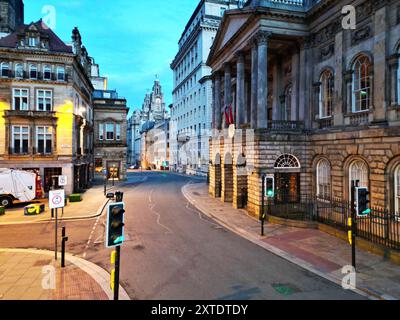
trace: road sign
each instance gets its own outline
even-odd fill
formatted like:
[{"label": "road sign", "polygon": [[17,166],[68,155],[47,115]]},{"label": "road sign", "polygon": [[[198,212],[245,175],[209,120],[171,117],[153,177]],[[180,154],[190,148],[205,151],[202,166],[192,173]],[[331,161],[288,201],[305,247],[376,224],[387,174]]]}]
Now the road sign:
[{"label": "road sign", "polygon": [[67,176],[59,176],[58,179],[58,185],[61,186],[67,186],[68,182],[67,181]]},{"label": "road sign", "polygon": [[53,190],[49,192],[49,207],[50,209],[54,209],[63,208],[65,205],[65,191],[63,190]]}]

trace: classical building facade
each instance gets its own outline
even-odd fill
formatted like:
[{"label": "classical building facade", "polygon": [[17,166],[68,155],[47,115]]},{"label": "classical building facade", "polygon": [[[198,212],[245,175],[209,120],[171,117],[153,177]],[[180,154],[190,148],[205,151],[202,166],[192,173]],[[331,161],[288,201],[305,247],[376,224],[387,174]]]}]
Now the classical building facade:
[{"label": "classical building facade", "polygon": [[[372,205],[400,213],[400,5],[398,1],[343,1],[339,0],[297,1],[249,0],[242,10],[228,11],[224,17],[207,62],[212,69],[214,101],[213,129],[232,129],[219,137],[214,133],[210,149],[210,194],[238,207],[243,206],[243,196],[247,201],[247,210],[254,215],[259,215],[262,203],[262,175],[267,174],[275,177],[275,192],[281,202],[297,201],[302,195],[333,196],[350,201],[350,188],[352,181],[360,180],[360,186],[370,189]],[[343,29],[341,8],[346,5],[353,5],[356,10],[356,29]],[[225,106],[233,105],[233,117],[224,114]]]},{"label": "classical building facade", "polygon": [[0,38],[1,38],[15,31],[20,26],[24,25],[24,5],[23,0],[0,0]]},{"label": "classical building facade", "polygon": [[237,7],[238,1],[201,0],[189,20],[179,41],[179,50],[171,66],[174,77],[173,102],[171,110],[171,170],[203,175],[208,173],[209,149],[209,141],[212,117],[211,107],[212,103],[211,78],[210,79],[211,69],[206,64],[210,49],[225,11]]},{"label": "classical building facade", "polygon": [[128,120],[127,136],[128,148],[128,156],[127,163],[134,166],[138,167],[140,166],[141,150],[141,124],[142,126],[141,119],[141,113],[139,110],[135,110],[132,115]]},{"label": "classical building facade", "polygon": [[119,97],[117,91],[107,90],[95,90],[93,94],[94,124],[95,139],[94,142],[94,155],[96,172],[102,172],[102,169],[107,169],[108,179],[122,180],[126,180],[127,148],[127,115],[129,111],[127,107],[127,102],[125,98]]},{"label": "classical building facade", "polygon": [[[41,21],[19,26],[15,31],[0,39],[0,167],[35,170],[42,176],[46,193],[52,186],[52,176],[63,175],[68,176],[67,194],[81,191],[90,185],[93,175],[93,122],[92,95],[93,87],[90,81],[90,60],[86,50],[82,45],[80,32],[75,28],[72,35],[73,46],[67,45],[50,29]],[[10,24],[9,31],[13,30],[14,24]]]}]

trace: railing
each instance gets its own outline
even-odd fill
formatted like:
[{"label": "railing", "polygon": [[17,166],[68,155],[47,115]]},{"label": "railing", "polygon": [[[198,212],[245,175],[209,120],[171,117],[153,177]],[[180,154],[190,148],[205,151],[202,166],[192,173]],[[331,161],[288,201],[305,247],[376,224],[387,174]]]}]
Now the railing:
[{"label": "railing", "polygon": [[303,10],[312,8],[315,5],[321,2],[323,0],[262,0],[260,3],[261,6],[272,7],[272,6],[277,7],[275,6],[284,7],[288,7],[290,10],[290,7],[294,8],[298,8]]},{"label": "railing", "polygon": [[369,112],[367,111],[368,112],[363,112],[351,114],[349,117],[350,119],[350,124],[353,125],[365,125],[369,123]]},{"label": "railing", "polygon": [[[289,196],[284,194],[278,195],[271,201],[266,202],[266,210],[271,215],[287,219],[306,221],[316,221],[330,226],[342,231],[348,231],[348,220],[351,216],[351,203],[338,198],[330,197],[302,196]],[[377,207],[372,207],[370,215],[363,217],[357,217],[357,236],[364,239],[383,246],[396,250],[400,250],[400,213],[393,213],[387,210]]]},{"label": "railing", "polygon": [[303,130],[304,128],[304,122],[300,121],[278,121],[274,120],[272,121],[268,121],[268,129],[272,130],[283,131],[299,130]]},{"label": "railing", "polygon": [[333,126],[334,124],[332,116],[331,118],[320,119],[319,122],[319,127],[320,129],[329,128]]}]

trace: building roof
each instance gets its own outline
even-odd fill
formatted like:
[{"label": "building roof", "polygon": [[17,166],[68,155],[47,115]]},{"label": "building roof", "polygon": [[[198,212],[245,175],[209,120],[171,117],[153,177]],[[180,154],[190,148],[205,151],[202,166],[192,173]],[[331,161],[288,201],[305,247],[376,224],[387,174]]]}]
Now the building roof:
[{"label": "building roof", "polygon": [[72,47],[67,45],[41,20],[32,23],[28,25],[25,24],[17,28],[17,30],[5,37],[0,39],[0,47],[13,48],[19,48],[19,39],[24,36],[25,33],[34,31],[39,33],[41,38],[46,38],[48,41],[48,51],[53,52],[66,53],[73,54]]}]

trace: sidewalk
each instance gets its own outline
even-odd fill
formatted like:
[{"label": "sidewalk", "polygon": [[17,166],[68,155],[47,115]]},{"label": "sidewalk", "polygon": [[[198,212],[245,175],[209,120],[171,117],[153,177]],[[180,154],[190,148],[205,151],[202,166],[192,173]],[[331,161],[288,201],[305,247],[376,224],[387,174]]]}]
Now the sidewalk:
[{"label": "sidewalk", "polygon": [[[109,300],[113,299],[113,294],[109,286],[110,280],[110,275],[100,267],[80,258],[66,254],[66,268],[60,269],[60,257],[57,263],[54,259],[54,252],[38,250],[10,249],[0,249],[0,300]],[[129,300],[129,296],[120,285],[120,300]],[[45,289],[53,282],[55,285],[55,289]],[[55,270],[55,274],[52,279],[51,270]]]},{"label": "sidewalk", "polygon": [[[104,186],[99,184],[92,187],[82,194],[82,201],[73,203],[68,202],[67,206],[64,209],[63,214],[61,209],[58,210],[58,218],[61,220],[82,219],[93,218],[101,214],[101,210],[107,201],[104,196]],[[0,217],[0,225],[20,224],[52,221],[51,212],[48,205],[48,199],[42,199],[37,202],[45,203],[45,212],[39,215],[31,216],[24,216],[24,207],[29,204],[18,204],[11,208],[6,210],[6,214]],[[117,190],[115,189],[121,184],[125,182],[116,182],[113,188],[109,182],[107,187],[107,191]]]},{"label": "sidewalk", "polygon": [[[268,223],[265,224],[265,237],[260,236],[261,225],[258,220],[249,216],[245,210],[234,209],[230,203],[222,203],[220,199],[213,199],[208,194],[208,186],[204,183],[197,183],[184,186],[182,192],[189,202],[207,216],[216,220],[226,228],[277,255],[335,283],[341,285],[343,276],[341,272],[343,267],[351,264],[351,246],[346,242],[316,229],[301,229]],[[357,292],[373,299],[400,299],[400,267],[384,258],[357,248]]]}]

